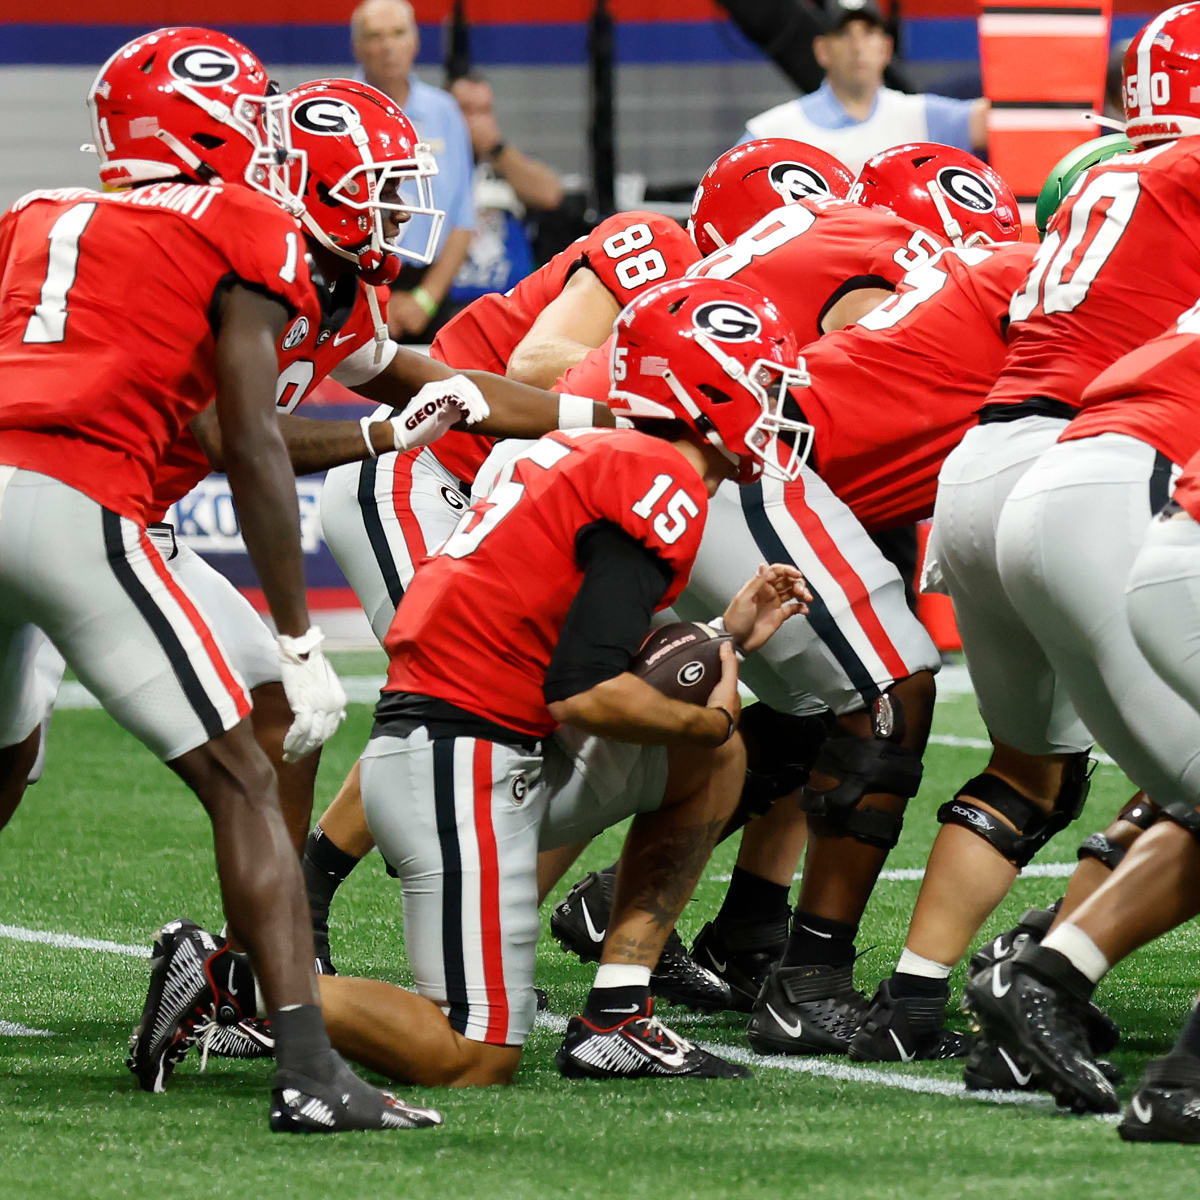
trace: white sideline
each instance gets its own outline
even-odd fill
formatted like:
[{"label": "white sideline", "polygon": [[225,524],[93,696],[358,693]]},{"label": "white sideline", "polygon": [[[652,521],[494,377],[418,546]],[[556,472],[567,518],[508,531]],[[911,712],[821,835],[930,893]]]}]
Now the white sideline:
[{"label": "white sideline", "polygon": [[129,945],[101,939],[81,937],[60,932],[36,930],[4,924],[0,924],[0,937],[23,942],[45,944],[64,949],[82,949],[112,953],[133,957],[148,958],[150,952],[146,945]]}]

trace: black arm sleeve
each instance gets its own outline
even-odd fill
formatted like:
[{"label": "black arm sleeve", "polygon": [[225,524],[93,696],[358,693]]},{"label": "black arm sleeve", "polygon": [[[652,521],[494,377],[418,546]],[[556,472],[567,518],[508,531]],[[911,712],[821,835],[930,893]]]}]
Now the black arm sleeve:
[{"label": "black arm sleeve", "polygon": [[575,695],[625,671],[647,631],[655,609],[672,582],[674,572],[657,554],[610,522],[601,521],[582,529],[576,540],[576,558],[585,576],[568,612],[544,679],[543,694],[547,704]]}]

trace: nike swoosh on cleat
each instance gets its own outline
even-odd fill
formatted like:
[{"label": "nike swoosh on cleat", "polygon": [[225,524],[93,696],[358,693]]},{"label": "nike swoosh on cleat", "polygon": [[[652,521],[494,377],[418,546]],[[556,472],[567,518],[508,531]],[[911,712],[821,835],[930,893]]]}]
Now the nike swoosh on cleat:
[{"label": "nike swoosh on cleat", "polygon": [[617,1008],[608,1007],[601,1010],[606,1013],[621,1014],[632,1014],[640,1011],[640,1006],[635,1004],[630,1006]]},{"label": "nike swoosh on cleat", "polygon": [[915,1056],[915,1052],[907,1052],[902,1043],[894,1031],[888,1030],[889,1034],[895,1045],[900,1056],[900,1061],[905,1062],[910,1062],[914,1060]]},{"label": "nike swoosh on cleat", "polygon": [[667,1067],[677,1068],[686,1064],[686,1053],[682,1048],[677,1048],[671,1051],[664,1051],[654,1045],[640,1044],[639,1049],[646,1055],[657,1060]]},{"label": "nike swoosh on cleat", "polygon": [[768,1011],[781,1029],[791,1037],[797,1038],[801,1035],[802,1029],[802,1023],[798,1019],[793,1025],[783,1019],[769,1003],[765,1005]]},{"label": "nike swoosh on cleat", "polygon": [[1011,989],[1012,983],[1005,984],[1002,988],[1000,985],[1000,976],[1001,964],[996,964],[993,968],[991,984],[992,995],[997,998],[1003,998]]},{"label": "nike swoosh on cleat", "polygon": [[580,907],[585,925],[589,936],[595,943],[603,943],[606,933],[606,928],[597,931],[589,912],[586,901],[580,899]]},{"label": "nike swoosh on cleat", "polygon": [[1028,1071],[1022,1071],[1015,1061],[1003,1047],[998,1047],[998,1053],[1004,1061],[1017,1084],[1022,1087],[1027,1086],[1032,1078],[1032,1069]]},{"label": "nike swoosh on cleat", "polygon": [[724,974],[727,968],[727,963],[719,961],[710,949],[708,953],[710,960],[716,970],[719,974]]},{"label": "nike swoosh on cleat", "polygon": [[833,934],[819,931],[803,925],[801,924],[800,928],[814,936],[830,940],[833,938]]},{"label": "nike swoosh on cleat", "polygon": [[1144,1124],[1149,1124],[1153,1115],[1153,1109],[1151,1105],[1144,1102],[1136,1095],[1132,1098],[1131,1105],[1131,1109],[1138,1120]]}]

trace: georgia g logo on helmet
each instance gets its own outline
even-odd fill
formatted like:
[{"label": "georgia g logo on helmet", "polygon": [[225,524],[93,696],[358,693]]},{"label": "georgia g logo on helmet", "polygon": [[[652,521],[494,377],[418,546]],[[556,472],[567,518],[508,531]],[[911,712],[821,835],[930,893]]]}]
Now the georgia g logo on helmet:
[{"label": "georgia g logo on helmet", "polygon": [[973,211],[983,213],[994,211],[997,205],[997,196],[988,181],[981,176],[963,167],[953,166],[943,168],[936,174],[936,181],[948,197],[960,205]]},{"label": "georgia g logo on helmet", "polygon": [[175,78],[196,86],[219,86],[238,76],[239,66],[233,55],[221,48],[209,46],[191,46],[179,51],[169,60],[168,69]]},{"label": "georgia g logo on helmet", "polygon": [[292,120],[295,125],[308,133],[329,136],[337,136],[345,134],[354,126],[360,123],[359,115],[352,105],[340,100],[328,98],[313,98],[302,102],[293,110]]},{"label": "georgia g logo on helmet", "polygon": [[748,307],[731,301],[721,300],[702,304],[695,311],[692,318],[694,326],[707,335],[718,340],[730,342],[740,342],[752,340],[762,333],[761,319]]},{"label": "georgia g logo on helmet", "polygon": [[805,164],[791,161],[773,163],[768,172],[768,179],[773,189],[788,203],[813,194],[829,195],[833,192],[826,179],[815,169]]}]

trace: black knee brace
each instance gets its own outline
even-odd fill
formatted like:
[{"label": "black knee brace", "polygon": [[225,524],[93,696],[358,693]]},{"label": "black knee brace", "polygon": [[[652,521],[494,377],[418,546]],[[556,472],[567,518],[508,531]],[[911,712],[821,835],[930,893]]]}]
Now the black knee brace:
[{"label": "black knee brace", "polygon": [[1160,811],[1161,815],[1175,822],[1184,828],[1198,840],[1200,840],[1200,811],[1183,801],[1161,806]]},{"label": "black knee brace", "polygon": [[[1053,836],[1077,818],[1083,807],[1090,787],[1091,768],[1086,752],[1074,756],[1065,766],[1063,780],[1050,812],[1046,812],[999,777],[984,773],[967,782],[951,801],[941,806],[937,814],[939,823],[959,825],[980,836],[1017,867],[1024,867]],[[1010,828],[997,819],[994,814],[973,803],[972,799],[981,800],[1009,820],[1015,828]]]},{"label": "black knee brace", "polygon": [[828,736],[830,716],[827,712],[802,718],[784,718],[776,716],[772,752],[768,755],[756,755],[755,766],[747,768],[740,803],[750,816],[761,816],[770,810],[775,801],[793,792],[805,784],[822,745]]},{"label": "black knee brace", "polygon": [[902,814],[888,812],[860,804],[864,796],[873,793],[887,793],[911,799],[919,789],[923,771],[920,754],[886,739],[903,735],[903,711],[896,700],[885,696],[876,705],[873,720],[875,737],[865,739],[843,733],[829,738],[821,748],[813,768],[815,772],[833,777],[838,783],[822,791],[806,785],[801,794],[800,807],[808,814],[824,818],[846,835],[866,844],[890,850],[898,840],[903,820]]},{"label": "black knee brace", "polygon": [[[1087,837],[1077,851],[1077,859],[1093,858],[1114,871],[1130,848],[1117,842],[1101,831]],[[1162,810],[1148,800],[1134,796],[1118,814],[1116,820],[1128,822],[1144,832],[1154,824],[1162,814]]]}]

